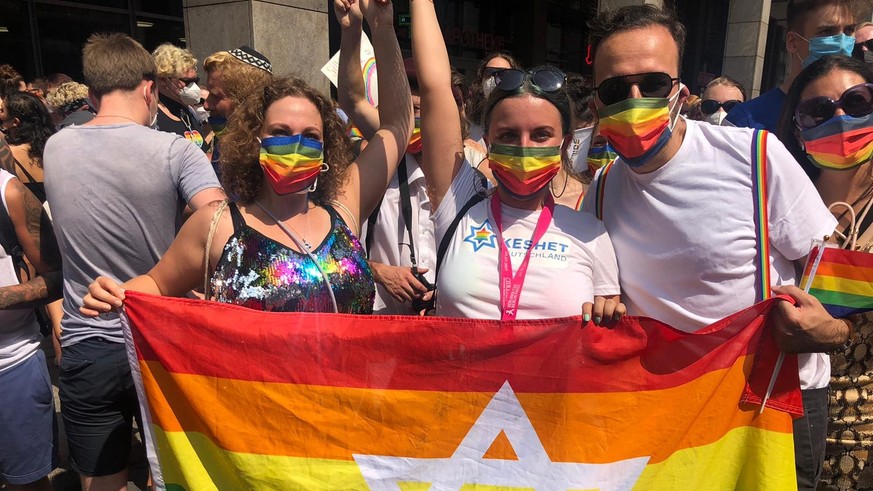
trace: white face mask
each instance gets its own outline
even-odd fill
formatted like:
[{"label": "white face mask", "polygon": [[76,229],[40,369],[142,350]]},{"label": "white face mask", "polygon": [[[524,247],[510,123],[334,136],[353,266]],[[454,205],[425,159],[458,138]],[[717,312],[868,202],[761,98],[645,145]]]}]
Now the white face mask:
[{"label": "white face mask", "polygon": [[575,129],[572,143],[567,147],[566,154],[567,161],[570,165],[574,173],[581,173],[587,169],[587,159],[593,135],[593,127]]},{"label": "white face mask", "polygon": [[718,111],[705,117],[705,121],[716,126],[720,126],[727,115],[725,111],[720,108]]},{"label": "white face mask", "polygon": [[482,87],[483,93],[486,99],[490,96],[491,92],[496,88],[496,83],[493,76],[489,76],[483,83]]},{"label": "white face mask", "polygon": [[[156,128],[158,115],[158,111],[157,98],[155,97],[150,97],[154,103],[154,107],[150,104],[148,105],[150,117],[150,122],[148,126],[151,128]],[[146,92],[145,98],[147,102],[149,99],[147,90]]]},{"label": "white face mask", "polygon": [[202,106],[197,106],[193,107],[197,120],[202,123],[207,121],[210,115],[208,111]]},{"label": "white face mask", "polygon": [[201,89],[197,84],[192,82],[191,84],[186,86],[179,91],[179,97],[182,103],[186,105],[192,106],[198,104],[201,99]]}]

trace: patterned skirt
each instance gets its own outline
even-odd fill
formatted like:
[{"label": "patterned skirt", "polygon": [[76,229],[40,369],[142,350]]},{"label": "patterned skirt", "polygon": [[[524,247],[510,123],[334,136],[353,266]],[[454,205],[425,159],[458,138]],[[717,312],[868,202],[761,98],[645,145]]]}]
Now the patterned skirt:
[{"label": "patterned skirt", "polygon": [[830,390],[828,434],[823,473],[817,490],[873,490],[873,312],[853,317],[856,334],[851,346],[831,355],[832,374]]}]

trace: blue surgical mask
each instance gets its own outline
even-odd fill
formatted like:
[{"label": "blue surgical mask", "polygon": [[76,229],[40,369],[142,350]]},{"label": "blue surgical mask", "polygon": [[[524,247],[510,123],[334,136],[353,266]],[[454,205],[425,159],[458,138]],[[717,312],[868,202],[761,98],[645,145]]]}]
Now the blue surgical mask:
[{"label": "blue surgical mask", "polygon": [[842,33],[830,36],[815,37],[807,39],[797,34],[802,39],[806,40],[809,44],[809,54],[802,62],[802,67],[805,68],[822,57],[829,55],[840,55],[851,56],[854,48],[855,38]]}]

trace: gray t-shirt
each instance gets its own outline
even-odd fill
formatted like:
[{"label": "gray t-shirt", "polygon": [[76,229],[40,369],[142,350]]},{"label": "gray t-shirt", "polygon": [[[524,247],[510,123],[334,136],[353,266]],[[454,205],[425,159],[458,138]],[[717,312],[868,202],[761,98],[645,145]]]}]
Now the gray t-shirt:
[{"label": "gray t-shirt", "polygon": [[118,314],[104,314],[97,318],[87,318],[78,311],[89,284],[101,274],[122,282],[146,273],[155,265],[171,244],[181,224],[181,214],[186,203],[199,191],[220,186],[208,159],[196,145],[177,135],[158,131],[136,124],[93,126],[71,126],[52,136],[47,143],[44,154],[44,168],[47,196],[51,206],[54,226],[63,260],[64,276],[64,294],[61,345],[68,346],[89,338],[101,338],[113,342],[124,342]]}]

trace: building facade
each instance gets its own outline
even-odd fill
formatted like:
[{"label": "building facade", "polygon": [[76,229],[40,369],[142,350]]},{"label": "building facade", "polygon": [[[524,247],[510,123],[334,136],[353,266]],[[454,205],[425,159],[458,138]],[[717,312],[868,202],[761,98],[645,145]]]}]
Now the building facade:
[{"label": "building facade", "polygon": [[[129,34],[151,50],[164,41],[191,48],[200,61],[211,52],[247,44],[264,53],[272,60],[276,73],[298,75],[327,93],[331,87],[319,70],[330,55],[338,50],[340,34],[327,0],[0,0],[0,63],[10,63],[29,79],[60,71],[79,79],[81,46],[92,32],[115,31]],[[436,3],[452,64],[464,74],[473,73],[480,60],[491,51],[510,51],[525,67],[549,63],[569,72],[590,76],[592,59],[588,43],[588,21],[600,10],[631,4],[651,3],[673,7],[689,31],[680,77],[693,93],[700,93],[707,82],[724,73],[740,81],[752,96],[780,84],[785,72],[785,0],[443,0]],[[394,0],[398,36],[404,53],[410,54],[409,0]]]}]

